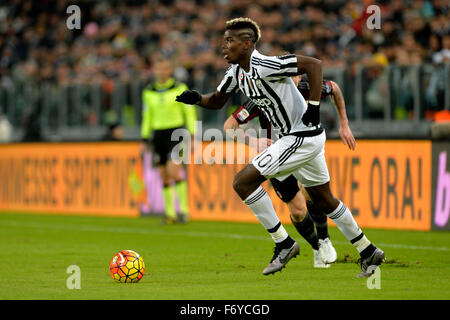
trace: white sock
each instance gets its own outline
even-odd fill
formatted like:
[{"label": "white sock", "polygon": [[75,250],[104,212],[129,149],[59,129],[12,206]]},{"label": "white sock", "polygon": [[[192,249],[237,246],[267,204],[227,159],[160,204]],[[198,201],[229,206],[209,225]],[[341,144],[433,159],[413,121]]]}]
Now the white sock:
[{"label": "white sock", "polygon": [[371,244],[371,243],[366,237],[363,233],[362,236],[360,239],[355,239],[352,241],[351,241],[353,245],[357,248],[358,252],[360,253]]},{"label": "white sock", "polygon": [[281,223],[280,221],[274,228],[268,230],[268,231],[270,234],[275,243],[280,243],[288,237],[288,233],[287,232]]},{"label": "white sock", "polygon": [[260,222],[264,227],[270,234],[275,242],[277,243],[281,242],[286,239],[288,235],[286,231],[282,225],[275,211],[270,197],[260,185],[256,190],[245,199],[244,202],[256,216]]},{"label": "white sock", "polygon": [[347,239],[357,248],[358,252],[362,251],[370,245],[370,242],[363,233],[354,219],[349,209],[340,201],[338,207],[332,212],[327,215],[338,227]]}]

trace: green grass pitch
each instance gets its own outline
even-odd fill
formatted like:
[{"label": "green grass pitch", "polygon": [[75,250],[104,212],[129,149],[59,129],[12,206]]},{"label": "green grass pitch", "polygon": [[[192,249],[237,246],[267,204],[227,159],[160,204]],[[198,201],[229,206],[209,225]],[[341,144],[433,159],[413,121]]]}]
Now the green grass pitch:
[{"label": "green grass pitch", "polygon": [[[358,254],[337,228],[330,228],[330,235],[338,254],[338,261],[328,269],[313,269],[312,250],[291,225],[285,226],[289,233],[300,243],[301,254],[291,261],[283,271],[272,276],[263,276],[262,271],[272,256],[273,244],[270,237],[259,224],[193,221],[186,225],[159,226],[159,218],[144,218],[134,219],[1,213],[0,218],[0,249],[2,262],[0,276],[0,299],[119,299],[178,300],[276,300],[323,299],[450,299],[450,232],[421,232],[365,229],[367,237],[385,251],[387,260],[380,268],[380,289],[367,289],[367,279],[358,279],[359,267],[356,263]],[[134,284],[117,283],[110,277],[108,265],[113,255],[122,249],[131,249],[141,254],[146,264],[145,274],[141,282]],[[79,265],[81,272],[81,289],[70,290],[66,287],[67,269],[71,265]]]}]

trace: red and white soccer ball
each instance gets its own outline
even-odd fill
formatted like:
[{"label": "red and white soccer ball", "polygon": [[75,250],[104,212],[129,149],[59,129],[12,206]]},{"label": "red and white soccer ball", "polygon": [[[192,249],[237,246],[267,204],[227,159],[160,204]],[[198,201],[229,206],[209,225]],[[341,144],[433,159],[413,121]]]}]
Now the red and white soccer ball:
[{"label": "red and white soccer ball", "polygon": [[137,252],[130,250],[122,250],[113,256],[109,267],[112,278],[118,282],[125,283],[135,283],[139,282],[142,278],[145,272],[145,265],[143,259]]}]

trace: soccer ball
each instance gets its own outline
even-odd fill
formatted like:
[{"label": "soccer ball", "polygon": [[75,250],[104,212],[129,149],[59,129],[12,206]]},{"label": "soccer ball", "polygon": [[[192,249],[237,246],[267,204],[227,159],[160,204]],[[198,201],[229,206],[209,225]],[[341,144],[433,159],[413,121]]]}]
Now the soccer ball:
[{"label": "soccer ball", "polygon": [[144,274],[145,270],[145,265],[142,257],[138,253],[131,250],[122,250],[113,256],[109,267],[112,278],[118,282],[127,283],[135,283],[139,282],[142,278]]}]

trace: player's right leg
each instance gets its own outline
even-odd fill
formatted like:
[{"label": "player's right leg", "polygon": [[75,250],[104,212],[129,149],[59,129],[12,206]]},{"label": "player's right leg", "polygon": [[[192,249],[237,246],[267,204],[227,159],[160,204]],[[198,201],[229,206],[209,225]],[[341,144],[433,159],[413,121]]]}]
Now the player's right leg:
[{"label": "player's right leg", "polygon": [[233,188],[244,202],[247,205],[270,235],[275,243],[275,247],[273,256],[269,264],[263,271],[263,275],[269,275],[282,270],[289,261],[291,259],[299,254],[300,249],[297,243],[290,237],[281,223],[273,207],[272,201],[269,196],[260,184],[267,179],[251,164],[249,164],[234,176]]},{"label": "player's right leg", "polygon": [[323,212],[327,212],[327,216],[334,221],[343,234],[358,251],[361,258],[361,272],[358,277],[368,277],[375,271],[368,268],[371,266],[378,266],[384,261],[385,257],[384,252],[371,243],[364,234],[354,219],[352,214],[345,204],[333,196],[329,186],[329,182],[321,185],[306,187],[307,191],[313,201]]},{"label": "player's right leg", "polygon": [[174,202],[174,189],[172,185],[172,181],[171,176],[167,167],[166,164],[158,166],[163,185],[162,191],[165,208],[165,216],[162,222],[164,224],[172,224],[176,222],[177,218]]}]

